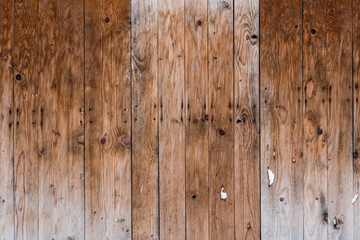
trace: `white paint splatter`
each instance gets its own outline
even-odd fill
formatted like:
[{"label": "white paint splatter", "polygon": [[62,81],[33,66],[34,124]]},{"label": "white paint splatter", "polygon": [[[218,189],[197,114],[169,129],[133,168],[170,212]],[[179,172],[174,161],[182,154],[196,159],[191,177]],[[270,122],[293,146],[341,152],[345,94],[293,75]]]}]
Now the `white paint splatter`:
[{"label": "white paint splatter", "polygon": [[356,194],[352,200],[352,204],[353,204],[357,201],[358,197],[359,194]]},{"label": "white paint splatter", "polygon": [[224,192],[224,188],[221,188],[221,199],[225,200],[226,198],[227,200],[227,194],[228,193]]},{"label": "white paint splatter", "polygon": [[276,153],[277,152],[273,152],[273,156],[275,157]]},{"label": "white paint splatter", "polygon": [[275,177],[273,172],[268,168],[267,173],[268,173],[269,185],[270,187],[272,185],[274,181],[274,177]]},{"label": "white paint splatter", "polygon": [[337,224],[337,221],[336,216],[333,220],[333,224],[336,228]]}]

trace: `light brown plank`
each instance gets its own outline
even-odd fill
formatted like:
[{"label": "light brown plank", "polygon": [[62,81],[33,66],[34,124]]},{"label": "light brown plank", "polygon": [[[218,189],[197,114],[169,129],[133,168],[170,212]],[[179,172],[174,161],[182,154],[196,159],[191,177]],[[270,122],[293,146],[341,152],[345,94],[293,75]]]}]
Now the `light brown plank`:
[{"label": "light brown plank", "polygon": [[159,166],[158,132],[159,119],[158,112],[159,105],[158,92],[158,83],[157,26],[157,0],[151,0],[145,1],[139,0],[133,0],[131,12],[132,14],[132,76],[132,213],[133,239],[159,239],[159,196],[158,175]]},{"label": "light brown plank", "polygon": [[185,150],[184,101],[184,1],[162,0],[158,0],[158,4],[162,7],[158,9],[158,29],[159,87],[160,109],[159,136],[159,168],[160,232],[161,239],[185,239]]},{"label": "light brown plank", "polygon": [[[274,1],[265,0],[260,3],[260,11],[261,42],[260,51],[260,73],[261,135],[261,223],[262,239],[303,239],[303,158],[302,147],[303,141],[302,86],[302,1],[298,0]],[[274,175],[274,183],[269,187],[268,168]]]},{"label": "light brown plank", "polygon": [[351,202],[353,197],[352,142],[352,59],[352,20],[351,1],[347,0],[341,1],[327,0],[327,35],[326,39],[327,49],[327,61],[326,76],[329,84],[328,95],[329,106],[328,117],[328,163],[329,167],[328,174],[328,191],[329,213],[328,239],[353,239],[353,206]]},{"label": "light brown plank", "polygon": [[12,55],[13,53],[14,89],[14,167],[14,190],[15,204],[14,208],[15,212],[15,239],[38,239],[38,219],[38,164],[37,129],[40,125],[38,112],[37,73],[38,69],[37,60],[37,0],[31,0],[29,1],[14,1],[14,29],[13,48]]},{"label": "light brown plank", "polygon": [[209,154],[209,141],[208,137],[209,129],[209,102],[207,66],[207,32],[208,28],[207,7],[207,0],[195,0],[191,1],[185,1],[185,85],[185,100],[184,107],[186,111],[186,115],[184,119],[186,126],[185,140],[186,146],[186,235],[187,239],[201,239],[205,240],[209,239],[209,184],[208,180]]},{"label": "light brown plank", "polygon": [[79,136],[83,135],[82,112],[78,110],[83,108],[84,101],[83,88],[83,1],[52,1],[38,1],[38,30],[37,41],[39,62],[38,63],[38,106],[35,113],[39,116],[38,131],[39,181],[39,239],[84,239],[84,200],[83,167],[84,145],[78,142]]},{"label": "light brown plank", "polygon": [[260,177],[259,168],[260,164],[259,151],[259,45],[259,1],[253,0],[235,0],[234,28],[235,66],[234,72],[235,100],[235,147],[235,233],[236,239],[260,239]]},{"label": "light brown plank", "polygon": [[85,47],[86,51],[85,68],[86,105],[85,110],[85,156],[86,172],[85,177],[86,227],[85,239],[131,239],[131,96],[130,38],[130,0],[119,1],[85,0]]},{"label": "light brown plank", "polygon": [[[233,121],[234,115],[233,108],[234,104],[233,93],[233,11],[233,5],[231,1],[226,1],[212,0],[208,2],[208,42],[208,58],[209,66],[208,71],[209,81],[210,115],[209,144],[209,203],[210,239],[233,239],[234,237],[234,180],[234,132]],[[226,199],[221,199],[221,190],[228,195]]]},{"label": "light brown plank", "polygon": [[353,10],[353,36],[352,40],[353,48],[353,128],[353,178],[353,189],[352,202],[354,199],[353,208],[353,236],[360,236],[360,227],[356,227],[360,225],[360,177],[360,105],[359,101],[360,97],[360,1],[354,0],[352,4]]},{"label": "light brown plank", "polygon": [[327,156],[327,125],[328,103],[327,94],[328,84],[326,80],[326,7],[326,0],[303,0],[303,66],[304,132],[304,166],[305,170],[304,175],[304,239],[327,239],[328,206],[327,189],[327,169],[328,165]]},{"label": "light brown plank", "polygon": [[1,178],[0,185],[0,239],[9,240],[14,238],[14,208],[13,189],[13,174],[14,170],[13,159],[13,114],[14,109],[13,98],[13,87],[14,77],[11,64],[12,64],[12,55],[13,19],[13,5],[12,1],[2,1],[0,4],[0,14],[1,18],[0,23],[0,103],[0,112],[1,116],[0,121],[0,145],[1,149],[0,156],[0,174]]}]

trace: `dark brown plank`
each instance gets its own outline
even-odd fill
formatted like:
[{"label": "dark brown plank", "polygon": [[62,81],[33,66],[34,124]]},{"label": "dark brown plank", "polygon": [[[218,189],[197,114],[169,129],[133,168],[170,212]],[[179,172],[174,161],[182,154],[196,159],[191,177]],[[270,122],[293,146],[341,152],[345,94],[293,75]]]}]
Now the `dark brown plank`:
[{"label": "dark brown plank", "polygon": [[85,0],[85,47],[86,51],[85,70],[86,105],[85,110],[85,147],[86,165],[85,184],[86,188],[85,193],[86,208],[85,219],[86,239],[131,239],[131,78],[130,55],[130,0],[119,1]]},{"label": "dark brown plank", "polygon": [[13,5],[12,1],[0,1],[0,14],[1,18],[0,23],[0,102],[1,100],[0,111],[1,116],[0,121],[0,145],[1,149],[0,156],[0,174],[1,178],[0,185],[0,239],[9,240],[14,238],[14,218],[13,179],[13,174],[14,170],[13,159],[13,117],[14,113],[13,94],[13,89],[14,77],[11,64],[12,64],[12,56],[13,18]]},{"label": "dark brown plank", "polygon": [[32,0],[28,1],[14,1],[14,28],[13,48],[12,55],[13,55],[14,87],[14,171],[15,223],[15,239],[38,239],[39,235],[38,216],[38,161],[37,130],[40,125],[40,121],[38,113],[39,109],[38,101],[37,82],[38,61],[37,54],[37,0]]},{"label": "dark brown plank", "polygon": [[159,169],[160,233],[161,239],[185,239],[185,150],[184,101],[184,1],[162,0],[158,0],[158,4],[162,7],[158,9],[158,29],[159,87],[160,109],[159,138]]},{"label": "dark brown plank", "polygon": [[186,235],[187,239],[209,239],[209,184],[208,180],[209,154],[209,141],[208,137],[209,127],[209,102],[207,66],[207,32],[208,28],[207,7],[207,0],[195,0],[193,1],[185,1],[185,85],[185,93],[186,97],[184,107],[186,111],[186,115],[184,119],[186,128],[185,138],[186,150]]},{"label": "dark brown plank", "polygon": [[328,239],[353,239],[353,206],[351,202],[353,195],[353,190],[352,133],[352,75],[352,21],[351,0],[338,1],[334,0],[327,0],[326,8],[327,30],[326,42],[327,46],[327,60],[326,76],[329,84],[328,95],[329,106],[328,117],[328,163],[329,167],[328,174],[328,192],[329,212]]},{"label": "dark brown plank", "polygon": [[[208,4],[208,59],[209,65],[208,69],[209,83],[210,120],[209,139],[209,203],[210,239],[234,239],[234,142],[234,133],[233,120],[234,116],[233,81],[233,3],[230,1],[209,1]],[[224,197],[221,196],[222,191]]]},{"label": "dark brown plank", "polygon": [[83,109],[84,100],[83,91],[83,50],[83,1],[52,1],[38,1],[38,26],[37,45],[39,61],[33,65],[38,66],[38,102],[36,113],[39,117],[38,130],[39,182],[39,239],[84,239],[84,205],[83,196],[84,192],[83,175],[83,168],[84,146],[78,140],[79,136],[83,135],[83,113],[78,109]]},{"label": "dark brown plank", "polygon": [[[274,1],[267,0],[260,2],[260,25],[261,29],[260,62],[260,71],[261,137],[261,223],[262,239],[303,239],[303,217],[298,217],[303,215],[303,155],[302,151],[303,139],[302,80],[302,0],[296,0]],[[269,175],[270,170],[274,175],[274,182],[270,186]]]},{"label": "dark brown plank", "polygon": [[260,239],[260,175],[259,168],[260,164],[259,151],[259,50],[259,1],[241,0],[235,0],[234,30],[235,64],[234,63],[235,111],[234,123],[235,125],[235,147],[235,205],[235,233],[236,239]]},{"label": "dark brown plank", "polygon": [[157,27],[157,0],[151,0],[145,1],[139,0],[133,0],[132,3],[132,65],[132,215],[133,239],[159,239],[159,199],[158,172],[159,168],[158,155],[158,128],[159,122],[158,109],[160,109],[158,95],[158,82]]},{"label": "dark brown plank", "polygon": [[303,88],[304,110],[304,166],[305,170],[304,177],[304,238],[309,239],[327,239],[327,221],[328,209],[327,186],[327,169],[328,165],[327,156],[327,119],[328,109],[327,92],[328,84],[326,80],[326,7],[326,0],[303,0]]}]

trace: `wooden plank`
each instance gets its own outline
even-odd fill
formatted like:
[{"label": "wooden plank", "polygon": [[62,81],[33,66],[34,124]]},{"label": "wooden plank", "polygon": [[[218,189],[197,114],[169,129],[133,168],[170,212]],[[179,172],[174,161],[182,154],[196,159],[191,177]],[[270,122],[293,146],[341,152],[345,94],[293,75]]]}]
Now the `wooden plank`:
[{"label": "wooden plank", "polygon": [[[266,0],[261,2],[260,7],[261,44],[260,51],[260,70],[261,135],[261,222],[262,239],[303,239],[303,217],[298,217],[303,215],[303,154],[302,149],[303,141],[302,84],[302,0],[270,1]],[[269,172],[274,174],[274,181],[270,186]]]},{"label": "wooden plank", "polygon": [[234,64],[235,110],[235,147],[235,233],[236,239],[260,239],[260,177],[259,169],[260,165],[259,150],[259,46],[259,1],[235,0],[234,19],[234,34],[235,60]]},{"label": "wooden plank", "polygon": [[328,117],[328,187],[329,216],[328,235],[328,239],[353,239],[353,206],[351,202],[353,197],[352,138],[352,102],[351,100],[352,92],[352,13],[351,8],[352,2],[348,0],[341,1],[327,0],[327,36],[326,40],[327,48],[327,61],[326,76],[329,84],[328,95],[329,106]]},{"label": "wooden plank", "polygon": [[[209,183],[210,239],[234,239],[234,133],[233,121],[234,115],[233,108],[234,104],[233,93],[233,10],[233,3],[229,1],[212,0],[208,2],[208,24],[209,28],[208,33],[208,55],[209,66],[208,70],[209,82],[210,107],[209,150]],[[224,194],[227,194],[226,200]]]},{"label": "wooden plank", "polygon": [[13,38],[13,63],[14,79],[15,83],[14,88],[14,162],[14,193],[15,201],[14,205],[15,217],[15,239],[38,239],[38,159],[37,134],[37,129],[40,125],[37,112],[38,112],[37,75],[37,13],[37,0],[31,0],[29,1],[18,1],[14,2],[14,17]]},{"label": "wooden plank", "polygon": [[184,115],[184,30],[184,1],[163,0],[159,0],[158,4],[162,7],[158,9],[158,29],[159,87],[160,109],[159,138],[159,172],[160,228],[160,235],[162,239],[185,239],[185,138]]},{"label": "wooden plank", "polygon": [[186,155],[186,239],[209,239],[209,184],[208,180],[209,156],[209,103],[208,78],[207,71],[208,67],[207,62],[207,32],[208,28],[207,7],[207,0],[195,0],[191,1],[185,1],[185,102],[184,107],[186,111],[185,122],[186,134],[185,132]]},{"label": "wooden plank", "polygon": [[360,236],[360,228],[356,226],[360,226],[360,203],[359,199],[360,195],[360,102],[359,104],[360,96],[360,2],[355,0],[354,0],[352,5],[353,9],[353,38],[352,40],[353,48],[353,110],[353,151],[353,192],[352,198],[353,210],[353,236]]},{"label": "wooden plank", "polygon": [[85,184],[86,218],[85,223],[86,239],[131,239],[131,87],[130,46],[130,0],[122,1],[85,0],[85,37],[85,47],[86,51],[85,70],[86,105],[85,110],[85,147],[86,165]]},{"label": "wooden plank", "polygon": [[304,123],[304,166],[305,170],[304,175],[304,238],[309,239],[327,239],[328,206],[327,189],[327,170],[328,166],[327,155],[327,125],[328,103],[327,94],[328,84],[326,80],[326,7],[326,0],[303,0],[303,95]]},{"label": "wooden plank", "polygon": [[131,55],[132,63],[132,215],[133,239],[159,239],[159,199],[158,172],[159,168],[158,157],[159,153],[158,146],[158,110],[159,106],[158,93],[158,83],[157,26],[157,0],[144,1],[140,0],[133,0],[131,12],[132,14],[132,57]]},{"label": "wooden plank", "polygon": [[14,77],[11,64],[12,64],[12,52],[13,20],[13,3],[10,1],[2,1],[0,4],[0,14],[1,18],[0,23],[0,99],[0,112],[1,116],[0,121],[0,145],[1,149],[0,156],[0,174],[1,178],[0,185],[0,239],[9,240],[14,238],[14,213],[13,184],[13,174],[14,170],[13,159],[13,114],[14,109],[13,100],[13,87]]},{"label": "wooden plank", "polygon": [[38,67],[38,106],[35,113],[39,116],[38,131],[39,179],[39,239],[84,239],[84,201],[83,167],[84,147],[77,139],[84,134],[83,115],[79,109],[83,109],[84,100],[83,77],[83,33],[83,1],[38,1],[38,29],[37,42],[39,58]]}]

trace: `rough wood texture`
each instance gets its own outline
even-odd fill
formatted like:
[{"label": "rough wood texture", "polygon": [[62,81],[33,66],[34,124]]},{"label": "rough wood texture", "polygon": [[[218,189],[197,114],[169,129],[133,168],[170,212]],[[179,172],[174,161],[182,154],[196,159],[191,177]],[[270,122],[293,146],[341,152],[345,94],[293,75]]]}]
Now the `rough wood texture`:
[{"label": "rough wood texture", "polygon": [[85,198],[86,206],[85,233],[86,239],[131,239],[131,82],[130,49],[130,1],[121,1],[85,0],[85,50],[85,95],[86,102],[85,111],[85,124],[86,128],[85,135],[85,167],[86,171],[85,178]]},{"label": "rough wood texture", "polygon": [[340,1],[332,0],[327,0],[327,35],[326,39],[327,49],[327,61],[326,76],[329,84],[328,95],[329,106],[328,117],[328,163],[329,167],[328,174],[328,186],[329,218],[328,231],[329,239],[353,239],[353,208],[351,202],[353,197],[352,144],[352,61],[352,52],[351,48],[352,44],[352,21],[351,0]]},{"label": "rough wood texture", "polygon": [[159,0],[158,3],[161,7],[158,11],[158,32],[159,88],[160,110],[159,137],[159,175],[160,225],[160,235],[162,239],[185,239],[185,153],[184,100],[184,1],[163,0]]},{"label": "rough wood texture", "polygon": [[13,174],[14,170],[13,161],[13,118],[14,114],[13,101],[13,88],[14,78],[11,63],[12,65],[12,52],[13,22],[13,5],[11,1],[2,1],[0,4],[0,16],[3,16],[0,20],[0,102],[1,100],[0,111],[1,116],[0,121],[0,173],[1,178],[0,185],[0,239],[9,240],[14,238],[14,214],[13,207],[14,202],[13,195]]},{"label": "rough wood texture", "polygon": [[234,18],[234,43],[235,50],[234,68],[235,103],[234,101],[235,113],[234,121],[235,127],[234,133],[235,137],[235,147],[234,145],[235,157],[235,233],[236,239],[260,239],[260,183],[259,168],[260,164],[259,151],[259,45],[259,1],[245,0],[236,0],[234,8],[235,13]]},{"label": "rough wood texture", "polygon": [[208,22],[207,13],[207,0],[195,0],[193,1],[185,1],[185,86],[185,94],[186,94],[184,107],[186,110],[186,115],[184,119],[186,127],[185,139],[186,149],[186,235],[187,239],[209,239],[209,190],[208,174],[209,160],[208,156],[209,146],[209,104],[208,81],[208,76],[207,72],[208,68],[207,39]]},{"label": "rough wood texture", "polygon": [[[210,113],[209,144],[209,209],[210,239],[234,239],[234,173],[234,129],[233,122],[234,114],[233,109],[234,105],[233,92],[233,5],[231,1],[210,0],[208,4],[208,34],[209,92]],[[227,193],[227,199],[222,198],[221,192]]]},{"label": "rough wood texture", "polygon": [[132,72],[132,217],[133,239],[159,239],[159,188],[158,184],[159,172],[159,151],[158,147],[159,141],[158,137],[159,115],[158,82],[158,46],[157,35],[158,37],[157,0],[144,1],[140,0],[133,0],[132,3]]},{"label": "rough wood texture", "polygon": [[[303,140],[302,93],[302,54],[301,50],[302,40],[302,2],[298,0],[287,0],[285,1],[262,1],[260,5],[260,25],[261,29],[260,62],[261,124],[261,230],[263,239],[303,239],[303,176],[302,172],[303,158],[302,146]],[[269,170],[274,174],[274,180],[271,186],[269,179]]]},{"label": "rough wood texture", "polygon": [[353,209],[353,230],[354,228],[353,235],[356,236],[360,236],[360,217],[360,203],[359,199],[360,191],[360,102],[359,104],[360,96],[360,1],[354,0],[353,3],[353,40],[352,38],[353,44],[353,98],[353,159],[353,193],[352,198],[356,198],[354,203],[352,199]]},{"label": "rough wood texture", "polygon": [[360,3],[354,0],[157,0],[13,0],[0,3],[0,239],[78,240],[106,239],[356,239],[360,234],[360,104]]},{"label": "rough wood texture", "polygon": [[38,117],[39,121],[36,125],[38,129],[39,182],[39,239],[84,239],[84,205],[83,196],[84,192],[83,175],[83,166],[84,146],[78,142],[77,138],[83,134],[82,113],[78,110],[83,108],[84,99],[83,90],[83,3],[79,1],[53,1],[38,2],[38,57],[39,61],[38,70],[38,89],[37,94],[38,100],[35,112]]},{"label": "rough wood texture", "polygon": [[327,93],[328,85],[326,79],[326,10],[324,7],[326,4],[326,0],[319,0],[313,1],[303,0],[303,89],[304,131],[304,166],[305,170],[304,175],[304,239],[327,239],[328,204],[327,189],[327,171],[328,167],[327,152],[327,133],[328,129],[327,125],[328,105]]},{"label": "rough wood texture", "polygon": [[37,54],[38,49],[37,44],[37,0],[32,0],[28,1],[18,1],[14,2],[14,10],[13,31],[17,33],[13,35],[12,65],[14,76],[14,133],[14,183],[15,239],[39,239],[39,225],[38,204],[39,197],[38,185],[39,179],[38,162],[39,158],[37,142],[37,131],[40,125],[39,115],[37,86],[38,59]]}]

